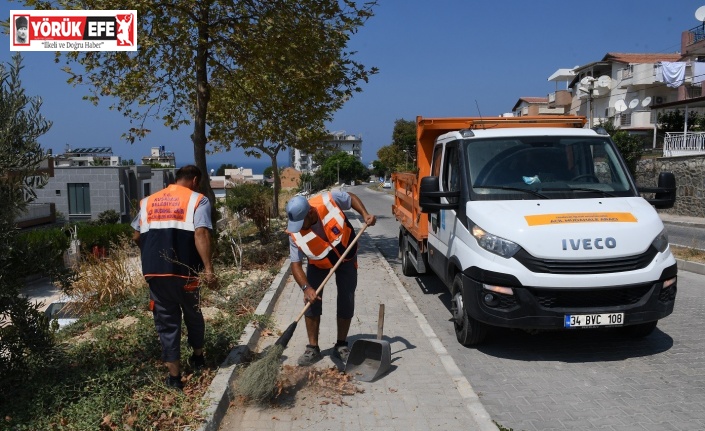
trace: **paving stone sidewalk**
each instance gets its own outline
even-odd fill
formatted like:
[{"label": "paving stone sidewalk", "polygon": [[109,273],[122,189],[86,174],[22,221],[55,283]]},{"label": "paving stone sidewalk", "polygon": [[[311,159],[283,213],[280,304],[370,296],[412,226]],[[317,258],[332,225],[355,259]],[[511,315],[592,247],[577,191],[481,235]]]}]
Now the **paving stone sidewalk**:
[{"label": "paving stone sidewalk", "polygon": [[[379,304],[385,304],[384,339],[390,343],[392,361],[390,371],[373,382],[354,382],[364,392],[342,397],[342,406],[321,395],[304,389],[283,406],[232,405],[221,422],[220,431],[247,430],[294,430],[307,429],[345,431],[354,430],[446,430],[450,429],[477,430],[497,430],[476,395],[430,327],[370,238],[370,228],[360,238],[358,289],[356,293],[356,314],[351,325],[349,341],[376,338]],[[331,358],[332,348],[336,340],[335,309],[336,290],[333,276],[324,289],[324,312],[321,322],[320,345],[325,358],[313,366],[322,369],[334,367],[345,368],[338,360]],[[303,306],[302,293],[290,275],[271,315],[277,320],[278,329],[282,331],[293,322]],[[307,341],[305,323],[302,318],[284,354],[284,364],[295,366],[297,357],[304,351]],[[279,335],[261,338],[257,348],[258,352],[277,340]]]}]

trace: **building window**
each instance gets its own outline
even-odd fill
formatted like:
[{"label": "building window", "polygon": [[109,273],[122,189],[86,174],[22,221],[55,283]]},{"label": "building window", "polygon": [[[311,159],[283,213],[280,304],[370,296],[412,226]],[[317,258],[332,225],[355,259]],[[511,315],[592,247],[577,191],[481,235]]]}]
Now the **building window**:
[{"label": "building window", "polygon": [[91,214],[90,201],[90,188],[88,183],[69,183],[68,185],[69,214]]},{"label": "building window", "polygon": [[624,113],[620,115],[620,126],[631,126],[631,114],[624,114]]},{"label": "building window", "polygon": [[143,197],[147,197],[151,195],[151,190],[150,183],[144,183],[143,186]]}]

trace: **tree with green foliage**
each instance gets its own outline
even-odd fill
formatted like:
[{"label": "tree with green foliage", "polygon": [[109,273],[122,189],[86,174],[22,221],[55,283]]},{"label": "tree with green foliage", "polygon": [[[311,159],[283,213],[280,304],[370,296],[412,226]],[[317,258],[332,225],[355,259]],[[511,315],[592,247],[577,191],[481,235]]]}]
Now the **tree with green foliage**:
[{"label": "tree with green foliage", "polygon": [[617,147],[633,177],[635,177],[637,164],[643,153],[643,142],[641,137],[629,134],[626,130],[621,130],[615,126],[611,119],[605,122],[601,122],[599,126],[604,128],[611,137]]},{"label": "tree with green foliage", "polygon": [[383,177],[389,172],[389,168],[382,162],[379,160],[374,160],[372,163],[372,168],[371,173],[376,177]]},{"label": "tree with green foliage", "polygon": [[16,240],[15,219],[36,196],[34,189],[46,185],[46,178],[38,172],[45,155],[37,140],[52,126],[39,112],[41,105],[40,99],[27,96],[22,87],[19,75],[22,68],[20,54],[14,54],[9,69],[0,64],[0,193],[2,200],[0,207],[0,379],[3,383],[0,405],[5,396],[11,396],[13,386],[22,382],[24,371],[29,364],[40,359],[42,352],[51,347],[51,336],[46,320],[36,304],[32,304],[26,297],[20,296],[20,288],[25,282],[18,277],[17,268],[31,262],[40,265],[33,257],[21,254],[22,248],[13,245]]},{"label": "tree with green foliage", "polygon": [[228,169],[237,169],[238,167],[237,165],[227,163],[229,164],[221,164],[218,168],[215,173],[215,176],[224,176],[225,174],[225,170]]},{"label": "tree with green foliage", "polygon": [[377,153],[380,164],[380,166],[385,168],[385,177],[396,171],[414,171],[416,164],[416,122],[411,120],[397,119],[394,124],[391,144],[380,148]]},{"label": "tree with green foliage", "polygon": [[272,178],[274,169],[270,166],[266,167],[263,172],[263,177],[268,178]]},{"label": "tree with green foliage", "polygon": [[[685,114],[683,110],[676,109],[659,113],[657,119],[657,126],[660,132],[683,132],[685,125]],[[701,116],[695,111],[690,110],[688,113],[688,131],[693,131],[700,127],[702,122],[705,118]]]},{"label": "tree with green foliage", "polygon": [[368,171],[363,164],[354,156],[344,151],[340,151],[326,158],[315,175],[320,175],[322,178],[330,180],[329,185],[339,183],[349,184],[354,180],[360,180],[366,177]]},{"label": "tree with green foliage", "polygon": [[[130,119],[132,126],[123,136],[130,142],[143,138],[150,131],[146,126],[146,119],[159,119],[167,128],[176,129],[193,123],[192,138],[195,164],[206,173],[206,153],[230,149],[233,144],[247,149],[246,154],[258,157],[265,153],[275,166],[277,153],[287,146],[303,145],[315,140],[321,127],[352,93],[360,90],[356,82],[366,79],[370,72],[351,58],[354,53],[345,50],[349,38],[371,14],[372,2],[359,5],[353,0],[221,0],[155,2],[132,0],[110,1],[98,0],[24,0],[27,5],[45,9],[136,9],[138,16],[137,30],[139,45],[137,52],[71,52],[63,54],[66,58],[70,84],[91,86],[91,95],[86,98],[95,104],[107,97],[114,108]],[[200,188],[213,202],[215,197],[205,174]],[[279,177],[275,175],[276,192],[279,190]]]},{"label": "tree with green foliage", "polygon": [[278,212],[278,198],[281,182],[277,168],[277,156],[283,150],[294,147],[307,152],[315,152],[327,138],[326,124],[332,120],[334,114],[356,93],[363,90],[358,83],[368,81],[369,76],[377,72],[375,68],[368,68],[353,59],[355,53],[347,50],[348,39],[372,16],[372,8],[377,1],[366,2],[359,6],[354,1],[320,0],[279,0],[278,5],[247,30],[260,36],[245,48],[241,66],[222,82],[214,81],[218,87],[225,89],[213,95],[212,102],[217,114],[209,125],[221,146],[228,151],[230,142],[237,142],[247,155],[255,157],[268,156],[271,162],[274,190],[272,207],[274,212]]},{"label": "tree with green foliage", "polygon": [[271,209],[269,205],[271,199],[272,189],[264,185],[252,183],[245,183],[226,189],[226,196],[225,205],[231,212],[241,214],[253,221],[263,241],[268,239],[269,235],[269,221],[272,216]]}]

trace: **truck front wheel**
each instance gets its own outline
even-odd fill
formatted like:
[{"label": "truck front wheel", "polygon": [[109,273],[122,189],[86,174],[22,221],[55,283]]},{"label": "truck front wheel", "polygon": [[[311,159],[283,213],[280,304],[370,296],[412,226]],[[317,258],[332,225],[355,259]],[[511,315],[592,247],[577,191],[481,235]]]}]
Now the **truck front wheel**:
[{"label": "truck front wheel", "polygon": [[487,335],[487,325],[469,316],[463,303],[462,294],[462,280],[459,274],[454,277],[453,286],[454,296],[452,302],[451,307],[456,335],[458,342],[465,346],[472,346],[480,344],[484,341]]}]

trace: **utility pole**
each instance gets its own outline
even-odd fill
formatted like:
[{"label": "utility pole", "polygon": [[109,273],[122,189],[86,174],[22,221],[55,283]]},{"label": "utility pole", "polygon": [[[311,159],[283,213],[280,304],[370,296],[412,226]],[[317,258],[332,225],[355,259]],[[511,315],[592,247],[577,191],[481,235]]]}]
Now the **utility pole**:
[{"label": "utility pole", "polygon": [[337,183],[339,186],[340,182],[339,167],[339,161],[337,161]]}]

